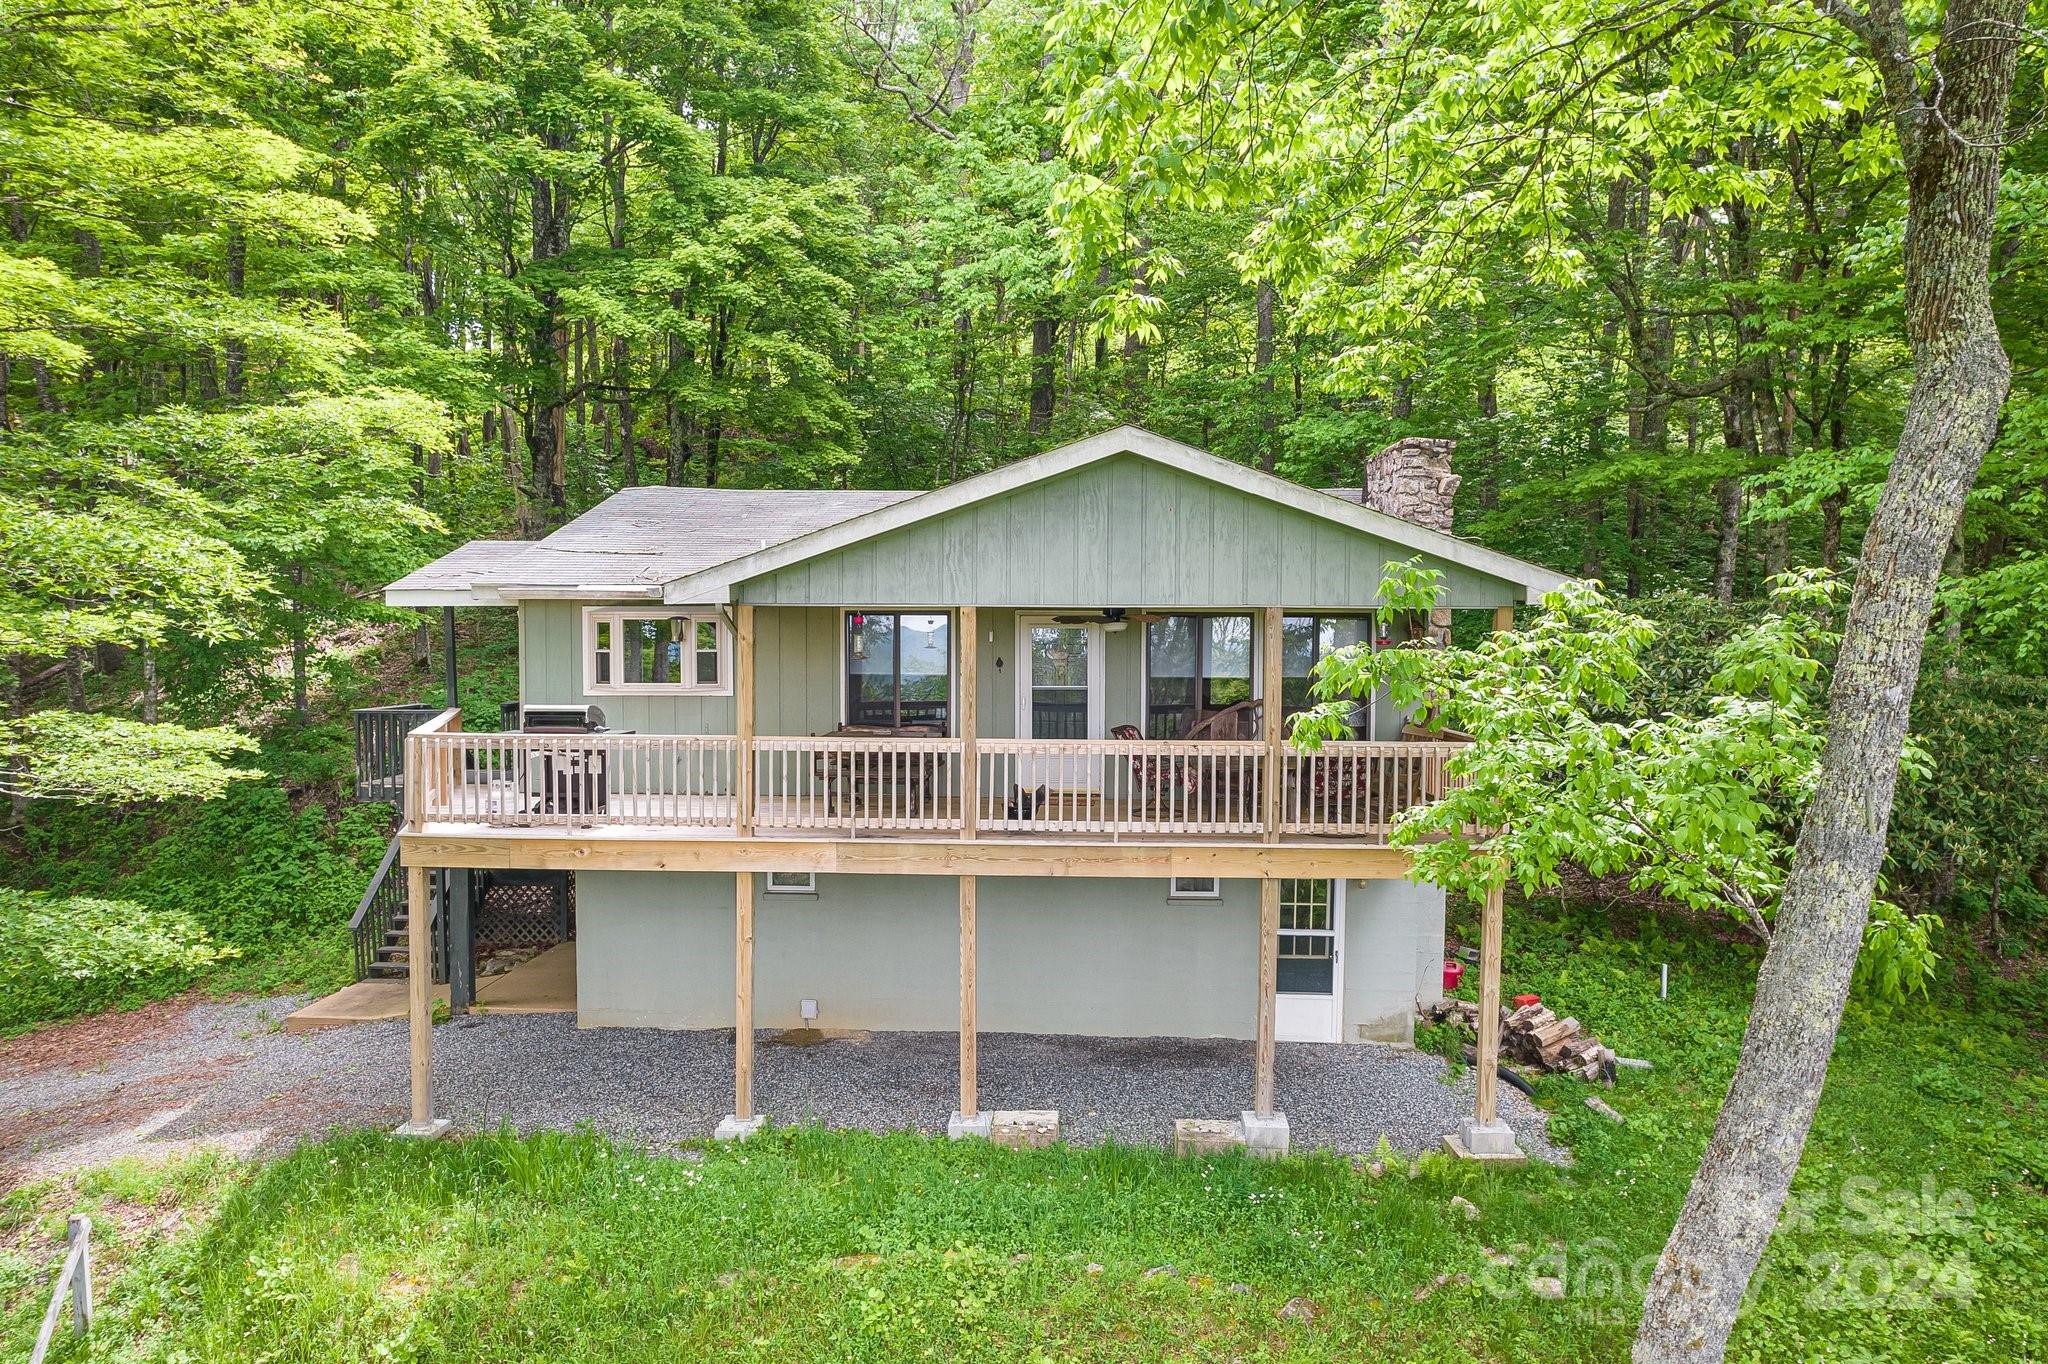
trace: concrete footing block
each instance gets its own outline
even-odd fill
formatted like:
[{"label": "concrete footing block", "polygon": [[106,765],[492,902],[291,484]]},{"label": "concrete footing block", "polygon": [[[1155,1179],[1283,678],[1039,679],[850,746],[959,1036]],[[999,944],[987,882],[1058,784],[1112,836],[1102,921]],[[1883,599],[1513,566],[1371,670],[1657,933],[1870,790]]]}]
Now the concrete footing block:
[{"label": "concrete footing block", "polygon": [[947,1126],[947,1135],[950,1140],[961,1140],[969,1138],[989,1139],[992,1135],[993,1114],[989,1112],[980,1112],[969,1117],[957,1110],[950,1115]]},{"label": "concrete footing block", "polygon": [[1491,1123],[1467,1122],[1456,1132],[1446,1135],[1444,1142],[1446,1149],[1457,1158],[1504,1164],[1524,1164],[1527,1158],[1517,1145],[1512,1128],[1504,1121],[1496,1120]]},{"label": "concrete footing block", "polygon": [[1240,1116],[1246,1148],[1249,1154],[1262,1158],[1277,1158],[1288,1154],[1290,1147],[1290,1127],[1286,1115],[1281,1112],[1259,1114],[1252,1111],[1243,1111]]},{"label": "concrete footing block", "polygon": [[1057,1142],[1061,1133],[1058,1110],[995,1110],[986,1115],[990,1123],[989,1139],[997,1145],[1015,1149],[1045,1148]]},{"label": "concrete footing block", "polygon": [[1180,1157],[1210,1155],[1241,1149],[1247,1144],[1241,1120],[1181,1118],[1173,1121],[1173,1153]]},{"label": "concrete footing block", "polygon": [[452,1125],[451,1120],[444,1118],[437,1118],[424,1121],[408,1121],[393,1130],[393,1135],[406,1138],[424,1140],[436,1140],[444,1137],[450,1132]]},{"label": "concrete footing block", "polygon": [[769,1121],[766,1114],[758,1114],[744,1118],[729,1114],[722,1118],[715,1127],[713,1136],[715,1140],[723,1142],[744,1141],[764,1129]]}]

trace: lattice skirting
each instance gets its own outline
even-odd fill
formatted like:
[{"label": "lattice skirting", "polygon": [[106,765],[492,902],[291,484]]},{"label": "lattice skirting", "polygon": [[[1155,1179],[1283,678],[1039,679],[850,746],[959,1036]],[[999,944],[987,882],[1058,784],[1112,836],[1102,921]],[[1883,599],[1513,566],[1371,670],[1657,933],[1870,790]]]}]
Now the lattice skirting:
[{"label": "lattice skirting", "polygon": [[480,953],[511,948],[546,947],[575,938],[574,877],[568,873],[497,872],[479,871],[475,915],[476,948]]}]

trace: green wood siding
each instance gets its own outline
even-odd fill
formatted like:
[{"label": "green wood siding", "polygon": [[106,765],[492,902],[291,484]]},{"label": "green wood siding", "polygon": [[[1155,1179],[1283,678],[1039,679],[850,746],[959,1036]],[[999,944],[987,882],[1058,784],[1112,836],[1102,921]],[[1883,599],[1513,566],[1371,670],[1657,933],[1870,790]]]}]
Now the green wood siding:
[{"label": "green wood siding", "polygon": [[[528,703],[594,703],[603,708],[611,728],[663,734],[733,734],[735,702],[731,696],[659,697],[584,693],[582,686],[582,602],[528,602],[521,606],[521,698]],[[763,735],[800,736],[824,733],[841,723],[843,609],[818,607],[770,608],[756,611],[757,732]],[[978,612],[978,713],[983,737],[1016,737],[1017,611],[1001,608]],[[1105,724],[1142,723],[1143,629],[1137,626],[1105,636]]]},{"label": "green wood siding", "polygon": [[[1063,608],[1150,607],[1251,610],[1278,603],[1292,609],[1362,609],[1377,605],[1377,586],[1384,563],[1413,557],[1400,546],[1146,459],[1128,456],[1104,461],[762,576],[738,586],[735,599],[766,605],[821,605],[912,608],[960,605]],[[1424,558],[1444,573],[1451,607],[1474,608],[1514,603],[1521,589],[1491,576]]]},{"label": "green wood siding", "polygon": [[[582,625],[585,603],[533,601],[520,606],[521,698],[528,703],[591,703],[603,708],[610,728],[662,734],[734,734],[735,705],[733,696],[670,696],[586,694],[583,689]],[[757,732],[774,735],[808,735],[833,728],[839,720],[837,636],[839,613],[831,609],[761,610],[756,617]],[[664,610],[646,603],[624,603],[623,609]]]}]

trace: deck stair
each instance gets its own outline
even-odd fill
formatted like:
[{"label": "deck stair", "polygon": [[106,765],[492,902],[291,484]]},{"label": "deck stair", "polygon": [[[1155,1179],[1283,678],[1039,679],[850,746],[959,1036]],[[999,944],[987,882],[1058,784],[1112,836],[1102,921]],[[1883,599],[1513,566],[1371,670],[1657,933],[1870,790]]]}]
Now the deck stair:
[{"label": "deck stair", "polygon": [[[406,979],[410,968],[409,917],[404,872],[398,861],[399,841],[394,834],[349,924],[354,953],[356,979]],[[429,911],[433,918],[433,979],[438,982],[446,979],[445,936],[448,918],[439,912],[449,884],[445,872],[436,872],[428,878]]]}]

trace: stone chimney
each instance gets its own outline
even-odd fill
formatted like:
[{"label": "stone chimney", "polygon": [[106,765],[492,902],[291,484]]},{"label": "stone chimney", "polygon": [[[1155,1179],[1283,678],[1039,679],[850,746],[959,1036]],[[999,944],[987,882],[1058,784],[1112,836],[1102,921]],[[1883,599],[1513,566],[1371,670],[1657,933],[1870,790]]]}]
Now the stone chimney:
[{"label": "stone chimney", "polygon": [[1363,504],[1369,508],[1445,533],[1452,529],[1453,498],[1462,478],[1451,470],[1451,457],[1456,441],[1442,438],[1406,437],[1365,460],[1363,472]]},{"label": "stone chimney", "polygon": [[[1364,461],[1362,499],[1365,507],[1435,530],[1448,532],[1452,529],[1453,499],[1462,477],[1451,470],[1451,458],[1456,442],[1445,438],[1405,437]],[[1450,641],[1451,621],[1449,608],[1437,607],[1426,621],[1418,615],[1407,623],[1408,638],[1446,648]]]}]

